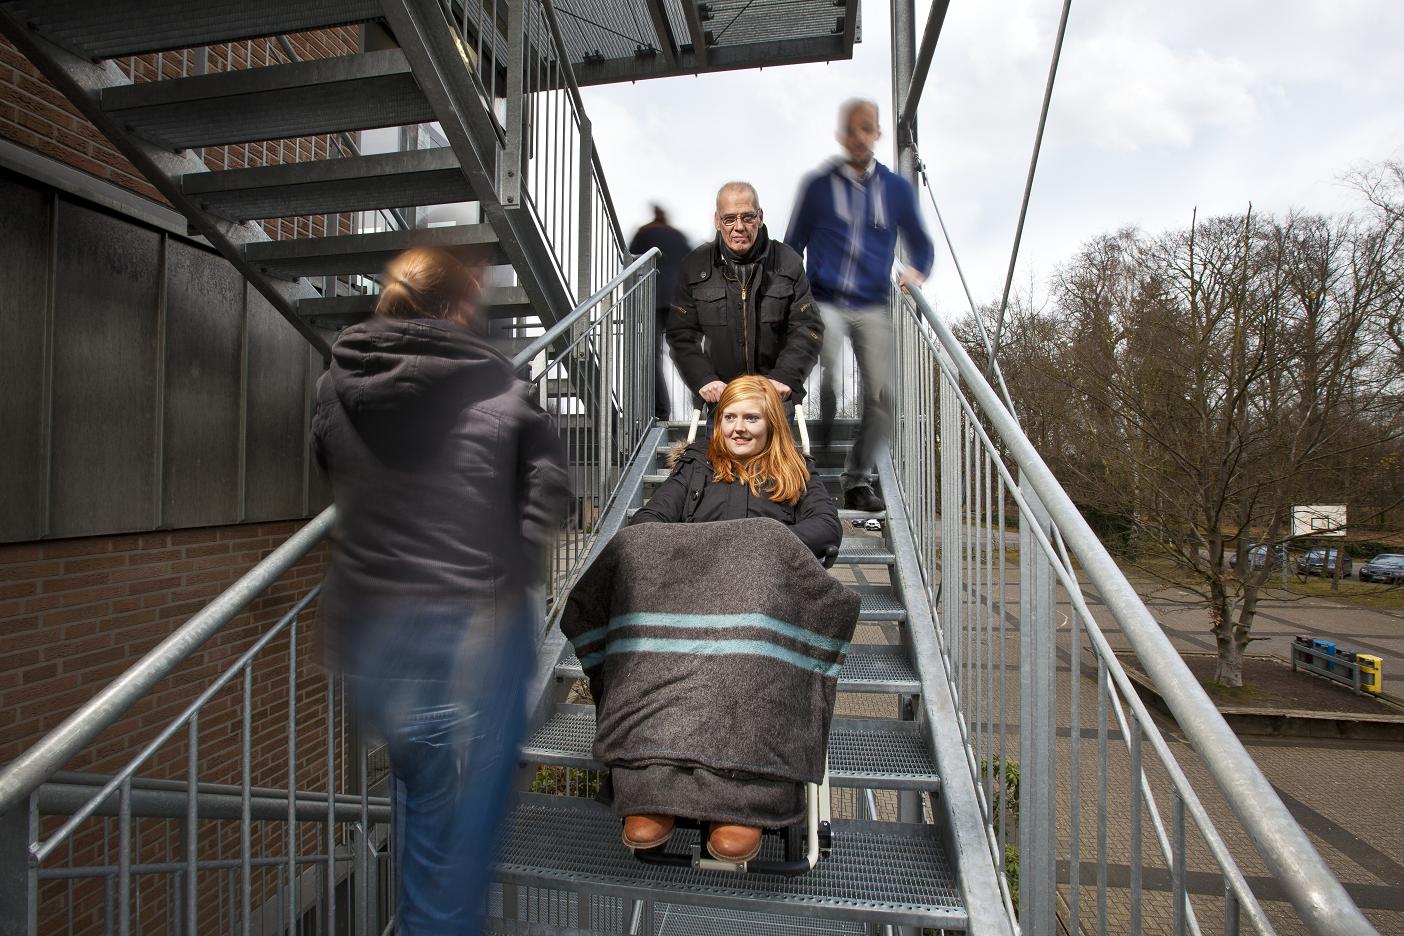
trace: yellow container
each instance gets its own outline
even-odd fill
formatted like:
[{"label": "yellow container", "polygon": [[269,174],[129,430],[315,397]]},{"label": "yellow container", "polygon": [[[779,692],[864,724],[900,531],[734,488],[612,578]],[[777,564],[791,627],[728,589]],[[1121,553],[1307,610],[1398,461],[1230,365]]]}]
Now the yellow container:
[{"label": "yellow container", "polygon": [[1380,694],[1382,690],[1382,661],[1379,656],[1356,653],[1356,661],[1360,667],[1362,690],[1374,694]]}]

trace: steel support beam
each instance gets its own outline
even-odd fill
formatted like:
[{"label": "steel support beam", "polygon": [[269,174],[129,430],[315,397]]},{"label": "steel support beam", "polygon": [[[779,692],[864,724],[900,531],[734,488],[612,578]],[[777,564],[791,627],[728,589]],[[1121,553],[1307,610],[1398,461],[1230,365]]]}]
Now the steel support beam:
[{"label": "steel support beam", "polygon": [[909,125],[914,139],[916,112],[948,9],[951,0],[933,0],[924,29],[913,73],[903,89],[893,88],[901,91],[900,97],[895,101],[897,116],[896,126],[900,134]]},{"label": "steel support beam", "polygon": [[[900,96],[908,86],[914,73],[915,57],[915,21],[914,0],[891,0],[892,44],[891,42],[893,115],[900,113],[902,104]],[[915,187],[916,181],[914,141],[916,133],[914,120],[908,127],[909,133],[893,133],[894,153],[894,169]]]},{"label": "steel support beam", "polygon": [[699,8],[699,0],[682,0],[693,50],[694,61],[699,70],[706,70],[709,66],[709,55],[705,31],[702,26]]},{"label": "steel support beam", "polygon": [[662,0],[644,0],[655,35],[658,41],[657,45],[669,69],[675,69],[678,63],[677,50],[673,37],[666,11]]}]

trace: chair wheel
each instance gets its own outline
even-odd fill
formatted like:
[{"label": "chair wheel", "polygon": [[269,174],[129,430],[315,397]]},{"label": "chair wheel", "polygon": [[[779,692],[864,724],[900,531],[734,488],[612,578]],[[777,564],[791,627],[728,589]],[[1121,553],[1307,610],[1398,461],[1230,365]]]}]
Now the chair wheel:
[{"label": "chair wheel", "polygon": [[787,861],[798,861],[806,858],[807,848],[807,826],[803,823],[799,823],[783,828],[785,856]]}]

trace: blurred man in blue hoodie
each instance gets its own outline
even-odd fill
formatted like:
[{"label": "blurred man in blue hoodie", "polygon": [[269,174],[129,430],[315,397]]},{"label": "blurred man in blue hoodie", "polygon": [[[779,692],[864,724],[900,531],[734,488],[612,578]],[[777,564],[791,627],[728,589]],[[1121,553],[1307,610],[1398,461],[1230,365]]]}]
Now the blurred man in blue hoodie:
[{"label": "blurred man in blue hoodie", "polygon": [[878,446],[890,436],[895,345],[889,309],[890,276],[900,235],[908,263],[900,277],[903,286],[921,283],[930,272],[934,256],[933,245],[922,224],[915,193],[910,183],[874,159],[874,147],[881,135],[878,106],[871,99],[851,99],[840,108],[837,138],[846,153],[805,178],[784,242],[806,258],[806,274],[825,324],[825,340],[821,355],[820,441],[828,443],[837,406],[834,379],[845,333],[852,342],[862,384],[862,415],[859,431],[845,464],[842,480],[845,508],[869,511],[882,511],[885,505],[873,490],[871,475]]}]

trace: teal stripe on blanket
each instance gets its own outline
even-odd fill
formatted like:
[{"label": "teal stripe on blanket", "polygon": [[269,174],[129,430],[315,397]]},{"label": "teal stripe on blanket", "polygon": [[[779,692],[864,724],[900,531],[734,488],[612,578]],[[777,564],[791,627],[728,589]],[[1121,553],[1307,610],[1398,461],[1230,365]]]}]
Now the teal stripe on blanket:
[{"label": "teal stripe on blanket", "polygon": [[805,628],[785,622],[762,613],[710,614],[691,614],[660,612],[634,612],[616,616],[604,627],[595,628],[573,638],[572,643],[577,649],[586,648],[609,632],[632,627],[647,627],[693,629],[706,629],[749,628],[766,630],[829,652],[840,653],[846,651],[848,641],[826,636]]},{"label": "teal stripe on blanket", "polygon": [[616,655],[626,653],[663,653],[697,655],[754,655],[765,656],[821,675],[837,677],[841,669],[841,663],[827,663],[767,642],[758,640],[718,640],[700,639],[694,640],[667,638],[642,637],[617,639],[610,642],[605,651],[593,653],[581,658],[582,667],[588,669],[598,665],[606,655]]}]

